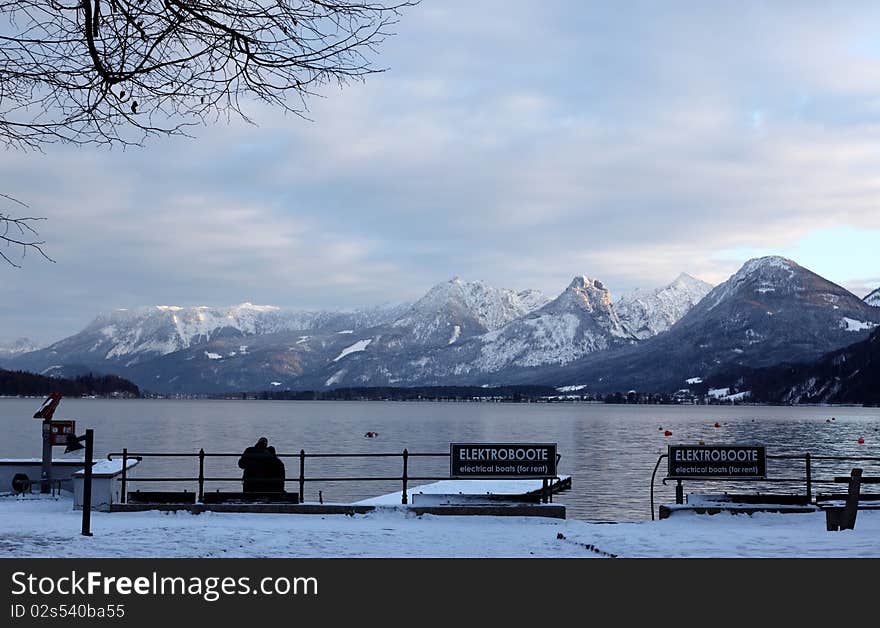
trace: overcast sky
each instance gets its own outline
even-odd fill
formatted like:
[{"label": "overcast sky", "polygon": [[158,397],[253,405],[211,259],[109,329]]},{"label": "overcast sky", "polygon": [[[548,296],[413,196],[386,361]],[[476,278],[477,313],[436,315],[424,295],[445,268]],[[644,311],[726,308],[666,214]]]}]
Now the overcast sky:
[{"label": "overcast sky", "polygon": [[28,202],[32,213],[49,218],[40,228],[55,265],[28,256],[22,269],[0,268],[0,342],[24,335],[46,343],[76,332],[100,311],[151,304],[224,305],[245,302],[307,308],[342,308],[418,298],[432,285],[456,275],[514,289],[537,288],[556,295],[578,274],[602,279],[614,294],[666,284],[683,270],[715,284],[724,280],[751,256],[780,253],[863,296],[880,283],[880,4],[865,2],[549,2],[426,0],[405,13],[375,61],[389,71],[310,102],[312,123],[256,106],[249,110],[259,127],[235,121],[195,130],[197,139],[157,139],[136,150],[48,147],[45,153],[0,152],[0,190]]}]

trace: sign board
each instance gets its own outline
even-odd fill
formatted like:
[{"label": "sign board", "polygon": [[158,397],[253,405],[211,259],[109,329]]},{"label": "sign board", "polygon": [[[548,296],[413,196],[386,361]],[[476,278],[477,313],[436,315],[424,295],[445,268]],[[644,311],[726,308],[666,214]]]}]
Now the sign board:
[{"label": "sign board", "polygon": [[762,479],[766,477],[766,455],[764,446],[720,445],[669,445],[668,450],[668,477],[674,479]]},{"label": "sign board", "polygon": [[56,446],[67,446],[67,436],[71,434],[75,435],[75,420],[59,420],[49,422],[50,432],[50,437],[51,445]]},{"label": "sign board", "polygon": [[556,476],[557,444],[489,443],[450,443],[450,478],[505,478],[509,479],[524,478],[544,478]]}]

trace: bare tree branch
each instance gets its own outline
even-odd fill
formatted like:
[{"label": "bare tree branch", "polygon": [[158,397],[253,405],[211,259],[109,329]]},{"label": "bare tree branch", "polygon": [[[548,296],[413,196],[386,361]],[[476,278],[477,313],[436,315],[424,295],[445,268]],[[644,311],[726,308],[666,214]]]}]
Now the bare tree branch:
[{"label": "bare tree branch", "polygon": [[[39,239],[39,235],[33,224],[46,218],[26,216],[13,217],[0,211],[0,258],[11,266],[20,268],[20,264],[16,263],[10,255],[15,254],[23,258],[30,252],[35,252],[48,261],[54,262],[43,249],[44,241]],[[25,204],[5,194],[0,193],[1,198],[26,208]]]},{"label": "bare tree branch", "polygon": [[[305,118],[308,100],[323,85],[334,83],[341,85],[384,70],[372,67],[370,58],[394,26],[403,8],[417,4],[419,0],[392,3],[343,0],[0,0],[0,143],[12,148],[35,149],[54,143],[138,146],[149,136],[186,135],[192,127],[236,115],[249,121],[242,107],[245,99],[261,101]],[[0,258],[16,267],[7,250],[35,251],[48,260],[33,224],[43,218],[19,217],[0,212]]]},{"label": "bare tree branch", "polygon": [[260,100],[299,116],[306,116],[308,98],[328,83],[344,84],[384,70],[372,67],[371,56],[389,34],[402,9],[416,3],[408,1],[391,4],[345,0],[67,0],[0,0],[0,140],[10,146],[35,149],[50,142],[138,145],[148,136],[188,134],[189,128],[235,114],[247,119],[242,106],[245,98]]}]

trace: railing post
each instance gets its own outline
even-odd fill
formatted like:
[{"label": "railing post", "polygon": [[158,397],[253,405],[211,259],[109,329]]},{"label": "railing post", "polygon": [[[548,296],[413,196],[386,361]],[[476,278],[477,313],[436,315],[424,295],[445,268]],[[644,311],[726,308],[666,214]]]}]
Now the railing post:
[{"label": "railing post", "polygon": [[204,471],[205,453],[203,448],[200,448],[198,456],[199,456],[199,464],[198,487],[198,501],[202,503],[203,499],[205,476]]},{"label": "railing post", "polygon": [[299,485],[299,499],[300,503],[304,503],[304,489],[305,477],[304,473],[305,461],[305,453],[304,449],[301,449],[300,454],[300,462]]},{"label": "railing post", "polygon": [[548,503],[548,482],[547,478],[542,478],[542,484],[541,499],[542,503]]},{"label": "railing post", "polygon": [[675,494],[676,504],[684,504],[683,493],[683,488],[682,481],[683,480],[679,479],[676,486],[675,490]]},{"label": "railing post", "polygon": [[127,447],[123,447],[122,459],[123,465],[121,477],[121,503],[127,503],[127,462],[128,456],[127,451]]},{"label": "railing post", "polygon": [[408,475],[408,450],[405,448],[403,451],[403,464],[402,487],[402,504],[405,505],[408,503],[407,491]]},{"label": "railing post", "polygon": [[86,429],[85,438],[85,461],[83,491],[82,518],[82,526],[81,533],[85,536],[93,536],[90,530],[92,491],[92,473],[94,446],[94,442],[93,429]]},{"label": "railing post", "polygon": [[806,481],[807,503],[809,504],[812,499],[812,487],[811,464],[811,454],[807,453],[805,456],[806,474]]}]

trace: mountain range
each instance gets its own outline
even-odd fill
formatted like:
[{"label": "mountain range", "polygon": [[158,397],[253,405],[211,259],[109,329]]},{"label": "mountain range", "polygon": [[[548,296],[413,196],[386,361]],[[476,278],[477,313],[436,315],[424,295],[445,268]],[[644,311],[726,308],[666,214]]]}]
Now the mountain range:
[{"label": "mountain range", "polygon": [[294,311],[247,303],[225,308],[160,306],[101,314],[81,332],[36,351],[0,352],[1,366],[60,376],[74,376],[85,372],[112,373],[128,378],[147,391],[162,393],[207,393],[275,389],[305,390],[349,386],[395,386],[528,384],[582,386],[594,392],[625,390],[675,390],[719,376],[777,364],[810,361],[866,338],[880,322],[880,309],[783,257],[752,259],[727,281],[716,287],[684,274],[663,288],[637,291],[615,301],[601,280],[579,275],[554,299],[534,290],[514,291],[458,278],[436,285],[416,302],[388,305],[350,312]]}]

